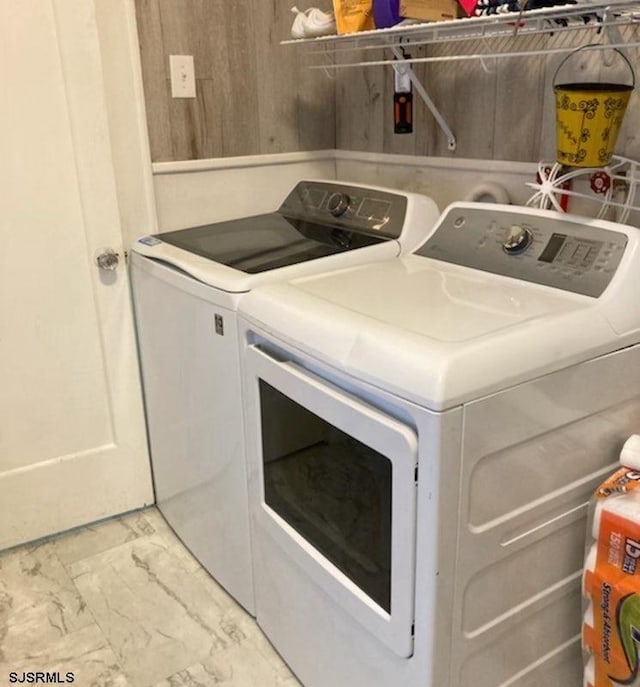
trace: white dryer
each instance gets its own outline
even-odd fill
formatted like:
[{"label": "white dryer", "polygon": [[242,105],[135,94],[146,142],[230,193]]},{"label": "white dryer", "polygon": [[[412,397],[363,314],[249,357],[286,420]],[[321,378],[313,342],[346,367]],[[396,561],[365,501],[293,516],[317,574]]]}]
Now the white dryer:
[{"label": "white dryer", "polygon": [[580,580],[584,552],[586,504],[593,489],[614,466],[625,438],[640,427],[640,262],[637,229],[534,209],[459,203],[447,208],[430,239],[414,255],[267,286],[249,293],[239,305],[245,376],[247,452],[253,531],[257,622],[306,687],[577,687],[582,684],[580,644],[581,609]]},{"label": "white dryer", "polygon": [[300,181],[276,212],[143,237],[134,244],[131,264],[133,292],[156,501],[158,507],[177,534],[215,579],[251,613],[254,608],[236,310],[241,295],[260,284],[392,257],[418,246],[433,228],[439,214],[435,203],[425,196],[379,188],[320,181]]}]

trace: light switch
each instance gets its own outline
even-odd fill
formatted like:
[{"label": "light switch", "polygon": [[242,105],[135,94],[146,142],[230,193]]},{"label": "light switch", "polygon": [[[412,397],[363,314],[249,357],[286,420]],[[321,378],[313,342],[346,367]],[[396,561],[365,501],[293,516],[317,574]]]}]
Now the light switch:
[{"label": "light switch", "polygon": [[193,56],[187,55],[170,55],[171,94],[173,98],[196,98],[194,64],[194,60]]}]

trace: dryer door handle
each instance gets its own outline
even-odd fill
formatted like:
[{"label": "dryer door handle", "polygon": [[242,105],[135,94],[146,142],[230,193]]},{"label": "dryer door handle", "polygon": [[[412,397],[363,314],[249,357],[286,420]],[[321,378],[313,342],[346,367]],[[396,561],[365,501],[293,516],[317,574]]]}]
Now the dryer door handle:
[{"label": "dryer door handle", "polygon": [[396,455],[405,455],[415,467],[418,457],[418,442],[415,429],[383,411],[328,379],[322,377],[278,351],[260,344],[251,344],[249,348],[250,354],[254,354],[266,362],[276,365],[299,383],[295,388],[302,388],[306,385],[315,391],[323,394],[336,403],[349,408],[390,431],[400,438],[407,450],[399,451]]}]

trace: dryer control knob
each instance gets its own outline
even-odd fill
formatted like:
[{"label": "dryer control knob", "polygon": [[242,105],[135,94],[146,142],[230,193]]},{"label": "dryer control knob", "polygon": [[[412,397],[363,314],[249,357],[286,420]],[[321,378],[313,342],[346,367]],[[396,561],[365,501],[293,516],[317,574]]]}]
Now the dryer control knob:
[{"label": "dryer control knob", "polygon": [[505,240],[502,245],[504,251],[510,255],[516,255],[525,251],[532,242],[533,238],[532,232],[528,229],[517,225],[513,225],[508,229]]},{"label": "dryer control knob", "polygon": [[327,208],[332,215],[336,217],[342,216],[348,209],[350,205],[350,199],[348,195],[344,193],[339,192],[332,194],[327,203]]}]

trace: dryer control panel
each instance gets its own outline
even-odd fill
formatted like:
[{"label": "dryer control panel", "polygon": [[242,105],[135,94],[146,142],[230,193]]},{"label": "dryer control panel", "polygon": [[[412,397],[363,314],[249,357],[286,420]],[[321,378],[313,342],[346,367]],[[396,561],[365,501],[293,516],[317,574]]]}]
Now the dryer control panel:
[{"label": "dryer control panel", "polygon": [[619,265],[629,240],[624,233],[580,222],[571,217],[563,218],[550,213],[513,209],[496,210],[495,206],[462,207],[453,205],[442,218],[434,234],[415,254],[459,265],[598,298],[609,284]]}]

